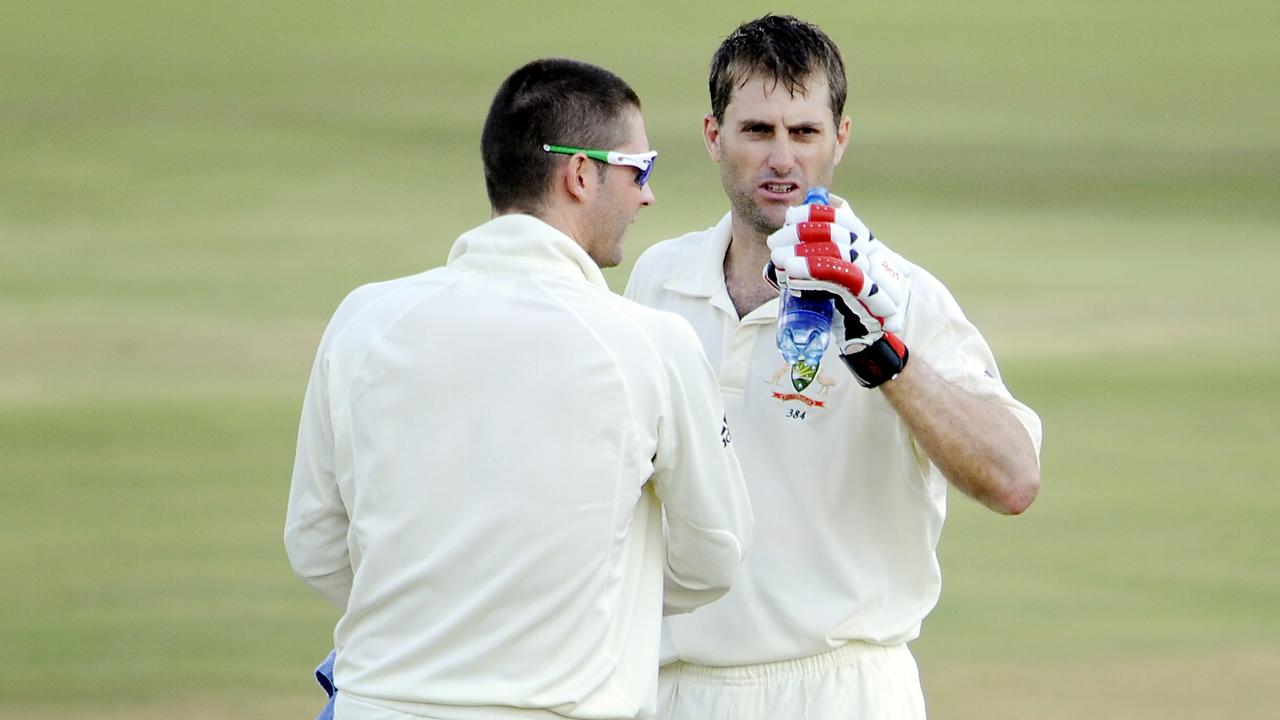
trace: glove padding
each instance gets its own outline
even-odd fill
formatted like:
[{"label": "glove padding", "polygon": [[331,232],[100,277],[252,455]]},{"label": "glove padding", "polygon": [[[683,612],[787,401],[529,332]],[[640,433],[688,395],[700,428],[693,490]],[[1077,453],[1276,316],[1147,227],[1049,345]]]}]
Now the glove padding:
[{"label": "glove padding", "polygon": [[[784,225],[794,225],[803,222],[824,222],[833,223],[849,231],[851,247],[865,258],[872,277],[881,290],[888,293],[900,310],[905,310],[908,292],[908,279],[902,268],[906,265],[899,256],[882,243],[847,205],[839,208],[822,204],[812,204],[791,207],[786,212]],[[892,332],[901,332],[901,327],[891,327]]]},{"label": "glove padding", "polygon": [[[875,280],[867,257],[854,248],[860,240],[865,248],[868,242],[846,228],[829,222],[802,222],[784,227],[768,238],[772,261],[765,267],[765,279],[776,288],[797,294],[815,294],[833,299],[838,314],[833,320],[833,329],[841,356],[863,387],[874,387],[896,376],[905,366],[908,355],[907,348],[892,331],[901,329],[901,315],[898,304]],[[811,216],[815,207],[831,211],[830,206],[808,206]]]},{"label": "glove padding", "polygon": [[855,249],[849,231],[831,223],[803,222],[783,227],[768,238],[772,261],[765,267],[765,279],[780,290],[784,287],[793,294],[817,293],[836,300],[843,319],[853,318],[854,322],[846,324],[840,347],[842,353],[856,352],[858,348],[845,349],[849,343],[865,345],[875,342],[884,330],[895,331],[901,329],[901,319],[898,306],[892,297],[882,290],[872,275],[866,257]]}]

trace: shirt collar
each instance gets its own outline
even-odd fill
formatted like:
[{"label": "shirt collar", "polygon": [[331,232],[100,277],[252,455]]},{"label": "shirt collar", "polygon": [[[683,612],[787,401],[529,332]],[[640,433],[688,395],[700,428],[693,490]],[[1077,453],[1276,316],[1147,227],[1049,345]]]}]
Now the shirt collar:
[{"label": "shirt collar", "polygon": [[[732,238],[732,212],[727,212],[718,223],[707,231],[701,250],[695,261],[679,267],[663,285],[664,289],[692,297],[708,298],[712,304],[737,317],[736,309],[728,295],[724,274],[724,260]],[[777,300],[771,300],[750,314],[767,313],[776,318],[777,310]],[[848,203],[842,198],[832,194],[829,201],[833,207],[845,207]]]},{"label": "shirt collar", "polygon": [[608,285],[600,269],[582,247],[569,236],[537,218],[523,214],[507,214],[495,218],[461,235],[450,250],[447,264],[460,270],[478,272],[528,272],[532,270],[542,273],[582,278],[594,285],[608,289]]},{"label": "shirt collar", "polygon": [[707,231],[698,253],[691,262],[678,267],[673,274],[663,285],[665,289],[688,296],[706,298],[715,306],[736,317],[737,315],[727,291],[724,273],[724,260],[732,238],[731,213],[726,213],[717,224]]}]

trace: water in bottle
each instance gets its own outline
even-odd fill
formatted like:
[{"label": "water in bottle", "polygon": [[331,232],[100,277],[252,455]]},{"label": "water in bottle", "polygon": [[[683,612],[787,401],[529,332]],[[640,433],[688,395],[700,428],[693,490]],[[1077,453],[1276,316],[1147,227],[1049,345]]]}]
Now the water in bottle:
[{"label": "water in bottle", "polygon": [[[819,366],[829,344],[831,323],[834,311],[834,301],[801,293],[795,294],[784,289],[780,297],[778,326],[776,342],[779,352],[790,367],[792,385],[798,391],[802,391],[816,379]],[[806,193],[805,204],[828,204],[828,194],[825,188],[813,187]]]}]

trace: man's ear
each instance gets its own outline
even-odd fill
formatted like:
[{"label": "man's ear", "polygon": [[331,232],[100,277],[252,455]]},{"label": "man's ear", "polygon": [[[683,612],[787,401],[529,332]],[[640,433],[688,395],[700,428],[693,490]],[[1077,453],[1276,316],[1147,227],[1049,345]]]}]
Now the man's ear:
[{"label": "man's ear", "polygon": [[591,183],[588,177],[589,170],[588,166],[594,163],[582,153],[577,153],[569,157],[560,174],[560,181],[569,196],[581,202],[586,200]]},{"label": "man's ear", "polygon": [[709,114],[704,117],[703,130],[703,139],[709,154],[713,161],[718,163],[721,157],[720,138],[720,127],[713,114]]},{"label": "man's ear", "polygon": [[849,116],[844,116],[837,127],[836,136],[836,145],[834,155],[834,165],[839,165],[844,154],[847,148],[851,133],[851,120]]}]

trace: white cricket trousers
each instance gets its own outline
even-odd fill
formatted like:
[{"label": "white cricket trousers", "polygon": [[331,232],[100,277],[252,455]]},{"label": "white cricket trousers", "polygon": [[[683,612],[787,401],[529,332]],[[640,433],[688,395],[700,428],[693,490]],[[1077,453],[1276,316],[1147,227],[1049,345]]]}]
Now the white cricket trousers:
[{"label": "white cricket trousers", "polygon": [[925,720],[925,708],[917,664],[906,645],[886,646],[852,642],[828,652],[799,659],[746,666],[718,667],[695,665],[678,661],[664,666],[660,672],[657,720]]},{"label": "white cricket trousers", "polygon": [[[354,696],[341,690],[337,695],[334,707],[334,720],[443,720],[460,718],[494,720],[498,718],[505,720],[566,720],[566,716],[548,710],[499,706],[440,706],[434,711],[419,705],[386,701],[374,701]],[[429,716],[421,713],[434,712]]]}]

